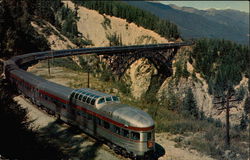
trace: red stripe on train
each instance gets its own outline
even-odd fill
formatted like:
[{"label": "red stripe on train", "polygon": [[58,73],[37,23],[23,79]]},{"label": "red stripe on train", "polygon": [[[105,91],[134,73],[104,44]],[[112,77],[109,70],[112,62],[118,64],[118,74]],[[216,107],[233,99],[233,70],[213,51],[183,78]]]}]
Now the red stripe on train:
[{"label": "red stripe on train", "polygon": [[108,118],[103,116],[99,114],[89,110],[80,106],[78,106],[74,105],[73,107],[77,109],[81,110],[97,117],[108,122],[116,125],[117,126],[127,129],[137,131],[148,131],[154,129],[154,126],[143,128],[138,127],[126,126],[124,124],[120,123]]}]

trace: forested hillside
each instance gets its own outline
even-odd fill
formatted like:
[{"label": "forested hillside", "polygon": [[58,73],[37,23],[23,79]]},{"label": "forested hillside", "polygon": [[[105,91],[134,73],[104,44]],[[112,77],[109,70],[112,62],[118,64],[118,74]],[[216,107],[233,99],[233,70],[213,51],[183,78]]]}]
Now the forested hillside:
[{"label": "forested hillside", "polygon": [[210,92],[213,88],[217,90],[225,84],[225,82],[230,83],[229,85],[233,86],[238,85],[244,76],[250,77],[250,51],[248,46],[237,44],[230,41],[214,39],[202,39],[197,41],[193,51],[190,56],[190,62],[195,68],[196,72],[200,72],[205,79],[209,85]]},{"label": "forested hillside", "polygon": [[0,53],[0,57],[3,58],[10,57],[14,55],[27,53],[31,52],[44,50],[48,50],[49,48],[45,39],[35,32],[33,28],[30,24],[31,19],[31,15],[36,10],[30,6],[34,6],[33,2],[26,0],[20,1],[12,0],[6,1],[8,0],[4,0],[0,2]]},{"label": "forested hillside", "polygon": [[126,3],[119,1],[85,1],[73,0],[74,3],[81,5],[90,9],[98,10],[100,14],[105,14],[109,15],[126,19],[128,22],[132,22],[147,29],[153,30],[154,31],[167,38],[172,38],[176,39],[180,37],[180,35],[178,29],[176,25],[166,20],[163,20],[149,12],[140,9],[126,4]]},{"label": "forested hillside", "polygon": [[194,8],[188,7],[180,7],[173,5],[165,5],[165,4],[146,1],[123,1],[132,6],[140,8],[160,17],[160,18],[168,20],[177,25],[182,37],[186,39],[195,38],[221,38],[234,41],[238,43],[245,44],[247,45],[249,42],[249,13],[242,12],[234,10],[199,10]]}]

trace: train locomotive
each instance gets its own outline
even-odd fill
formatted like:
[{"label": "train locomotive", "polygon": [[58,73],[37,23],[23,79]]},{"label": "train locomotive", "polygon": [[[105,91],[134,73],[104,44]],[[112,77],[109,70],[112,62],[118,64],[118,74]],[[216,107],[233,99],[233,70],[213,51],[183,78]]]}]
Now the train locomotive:
[{"label": "train locomotive", "polygon": [[38,56],[43,57],[40,59],[45,59],[46,53],[40,53],[36,54],[27,54],[24,56],[16,56],[4,62],[4,70],[6,79],[10,81],[11,84],[15,85],[18,91],[36,105],[46,109],[49,113],[54,115],[63,121],[72,125],[77,126],[87,133],[99,140],[101,140],[106,143],[116,152],[126,157],[137,158],[146,157],[150,157],[154,154],[155,148],[154,121],[147,113],[134,107],[131,107],[125,104],[121,104],[119,97],[97,91],[87,88],[75,89],[63,86],[46,80],[40,77],[19,68],[25,63],[38,60]]}]

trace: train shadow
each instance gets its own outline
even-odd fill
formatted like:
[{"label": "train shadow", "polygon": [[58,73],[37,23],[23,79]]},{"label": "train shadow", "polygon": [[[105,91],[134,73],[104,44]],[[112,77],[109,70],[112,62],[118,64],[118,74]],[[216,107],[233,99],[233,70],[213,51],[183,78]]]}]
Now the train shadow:
[{"label": "train shadow", "polygon": [[165,155],[165,150],[160,144],[156,143],[155,144],[155,151],[154,155],[153,160],[156,160]]},{"label": "train shadow", "polygon": [[85,160],[94,159],[96,158],[98,149],[103,145],[97,141],[93,141],[88,135],[84,134],[81,130],[76,127],[67,125],[63,123],[56,121],[49,123],[46,127],[42,128],[39,130],[39,134],[41,139],[49,142],[50,143],[54,144],[66,155],[65,159],[83,159]]}]

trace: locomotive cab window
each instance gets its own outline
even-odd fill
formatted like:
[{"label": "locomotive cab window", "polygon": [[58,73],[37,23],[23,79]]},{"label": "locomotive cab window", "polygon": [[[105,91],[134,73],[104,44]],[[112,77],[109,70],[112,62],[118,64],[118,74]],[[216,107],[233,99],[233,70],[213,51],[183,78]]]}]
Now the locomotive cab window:
[{"label": "locomotive cab window", "polygon": [[140,134],[136,132],[131,132],[131,138],[134,140],[140,140]]}]

